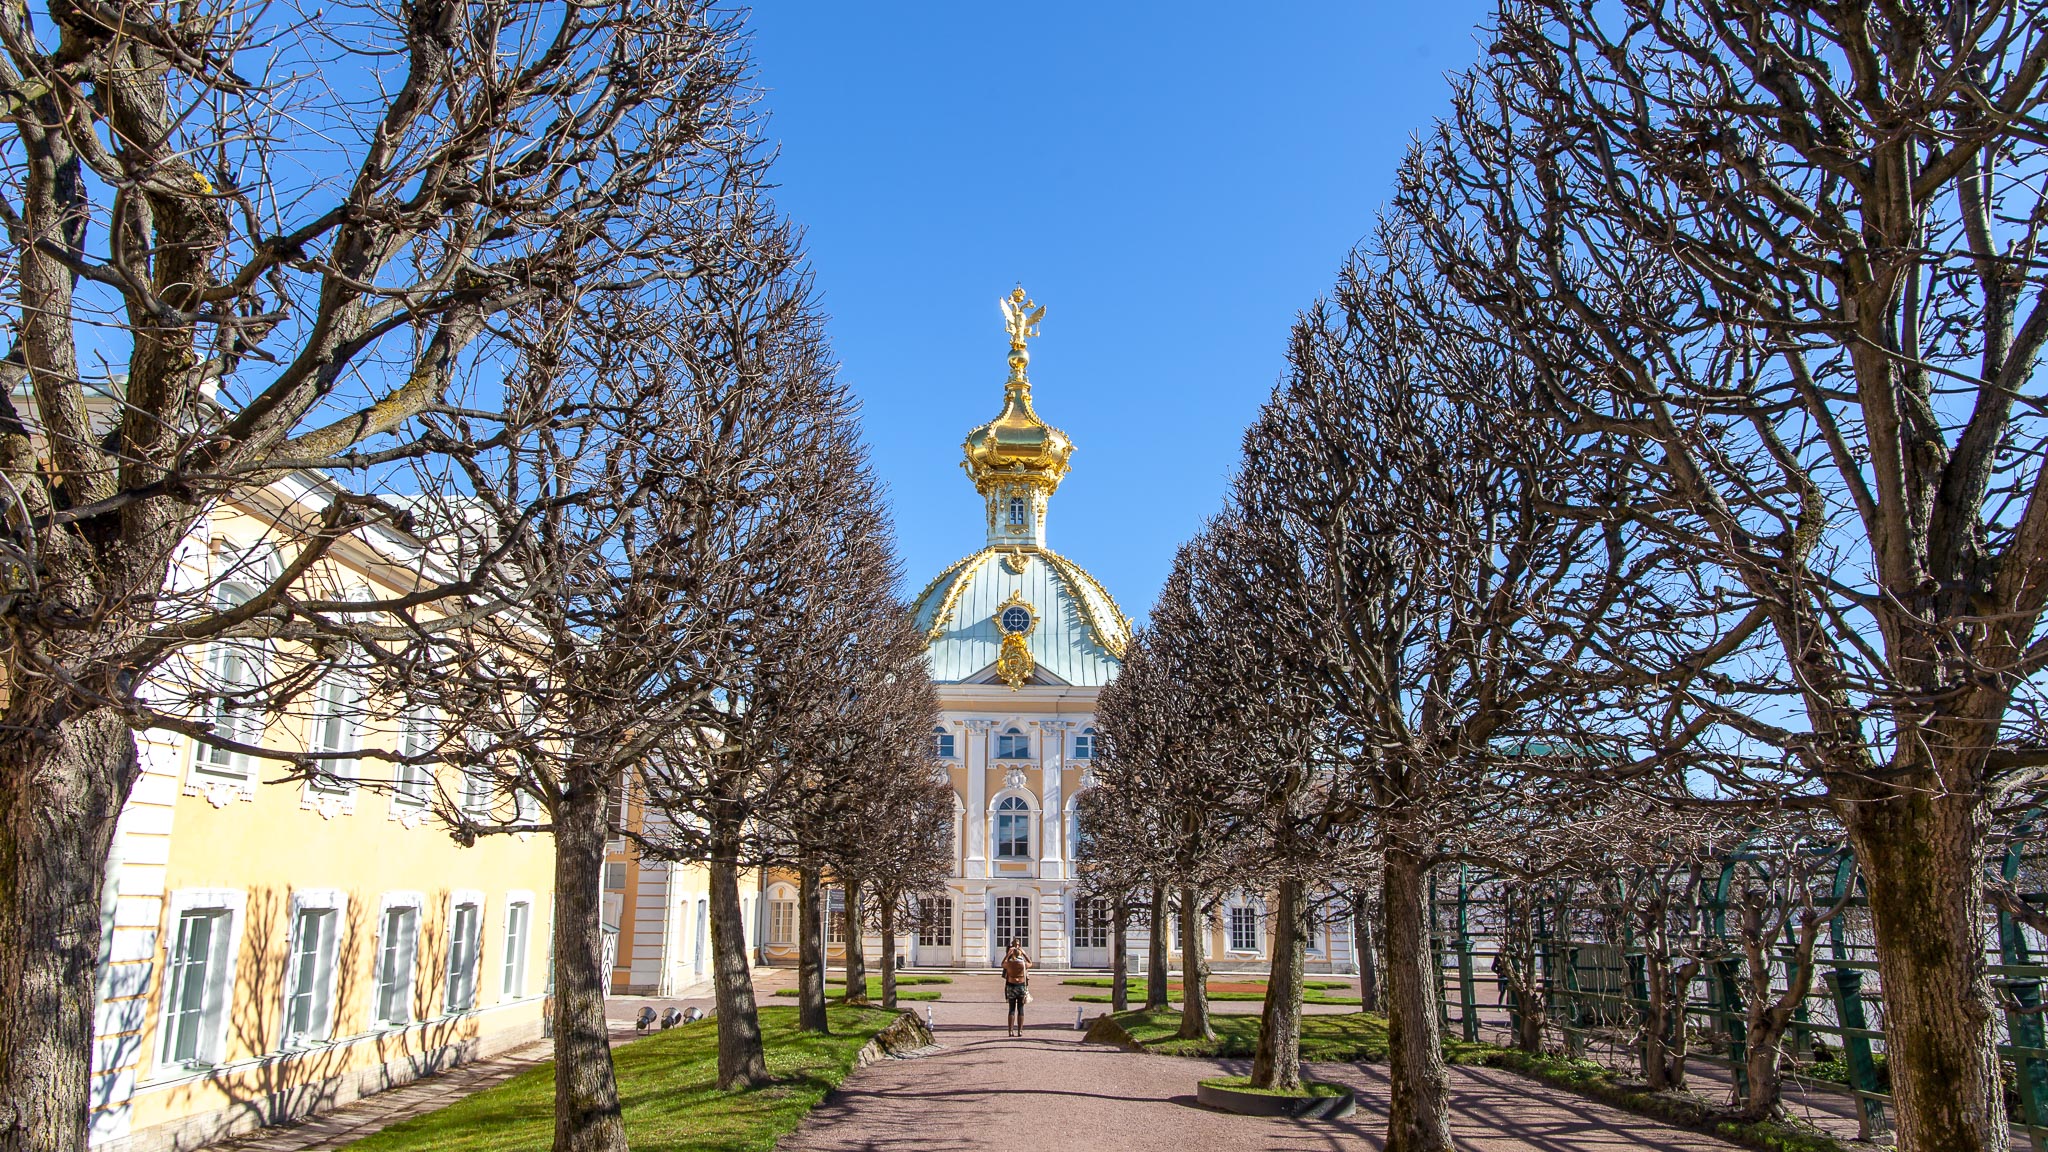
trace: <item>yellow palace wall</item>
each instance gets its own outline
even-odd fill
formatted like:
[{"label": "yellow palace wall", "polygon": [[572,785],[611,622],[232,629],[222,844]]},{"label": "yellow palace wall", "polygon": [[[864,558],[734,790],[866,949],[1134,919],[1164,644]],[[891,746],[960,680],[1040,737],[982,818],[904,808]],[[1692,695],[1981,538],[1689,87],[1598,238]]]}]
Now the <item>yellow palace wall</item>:
[{"label": "yellow palace wall", "polygon": [[[303,782],[262,783],[281,774],[278,763],[256,761],[243,781],[195,771],[192,741],[155,730],[138,736],[144,773],[118,824],[111,874],[92,1089],[94,1145],[126,1152],[183,1149],[346,1103],[362,1095],[541,1037],[550,982],[553,847],[546,834],[488,836],[460,847],[427,807],[366,786],[318,793]],[[181,1064],[167,1050],[167,1009],[183,911],[224,908],[230,963],[207,1061]],[[286,1043],[286,997],[297,908],[332,908],[327,1027],[323,1034]],[[408,1023],[375,1020],[383,912],[393,907],[417,907]],[[451,920],[459,902],[478,908],[472,1006],[451,1012],[448,1003]],[[384,579],[374,549],[354,546],[339,554],[336,575],[389,593],[404,580],[402,570]],[[360,738],[363,747],[396,747],[395,704],[373,701]],[[199,534],[199,549],[247,539],[255,521],[224,512]],[[306,748],[304,719],[272,716],[262,736],[265,747]],[[507,920],[515,901],[526,905],[521,943],[512,949]],[[366,758],[362,778],[389,777],[389,768]],[[441,789],[459,791],[453,768],[443,766]]]}]

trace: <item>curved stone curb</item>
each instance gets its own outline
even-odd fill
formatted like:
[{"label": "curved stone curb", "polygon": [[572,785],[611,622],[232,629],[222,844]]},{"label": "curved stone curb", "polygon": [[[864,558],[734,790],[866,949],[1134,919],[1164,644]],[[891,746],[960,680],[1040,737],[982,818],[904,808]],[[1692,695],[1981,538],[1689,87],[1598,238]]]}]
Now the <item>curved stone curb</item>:
[{"label": "curved stone curb", "polygon": [[1197,1083],[1196,1099],[1201,1104],[1243,1115],[1303,1119],[1333,1120],[1352,1115],[1356,1109],[1355,1092],[1347,1088],[1340,1096],[1298,1097],[1238,1091]]},{"label": "curved stone curb", "polygon": [[907,1059],[930,1054],[940,1049],[926,1023],[913,1012],[901,1011],[898,1018],[878,1033],[857,1053],[853,1067],[858,1069],[885,1058]]}]

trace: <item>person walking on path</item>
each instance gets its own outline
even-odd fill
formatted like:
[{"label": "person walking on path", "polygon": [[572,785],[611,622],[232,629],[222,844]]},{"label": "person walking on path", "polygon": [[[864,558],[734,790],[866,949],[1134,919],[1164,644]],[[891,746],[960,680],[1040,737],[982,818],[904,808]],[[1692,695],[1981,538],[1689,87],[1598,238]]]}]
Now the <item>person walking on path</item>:
[{"label": "person walking on path", "polygon": [[1008,1014],[1008,1036],[1022,1036],[1024,1006],[1029,1002],[1028,975],[1031,962],[1020,941],[1013,938],[1008,945],[1002,965]]}]

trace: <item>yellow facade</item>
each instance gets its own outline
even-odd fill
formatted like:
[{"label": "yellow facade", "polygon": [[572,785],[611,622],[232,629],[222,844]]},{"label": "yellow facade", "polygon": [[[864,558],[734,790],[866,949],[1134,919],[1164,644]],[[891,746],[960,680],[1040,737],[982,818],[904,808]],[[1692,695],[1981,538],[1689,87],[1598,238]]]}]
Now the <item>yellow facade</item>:
[{"label": "yellow facade", "polygon": [[[361,1095],[542,1037],[551,965],[553,847],[546,834],[500,835],[460,847],[426,804],[371,785],[392,770],[363,759],[356,786],[319,789],[302,782],[274,782],[281,765],[257,760],[223,764],[181,736],[153,730],[140,736],[144,773],[120,820],[113,854],[93,1079],[94,1143],[126,1152],[188,1147],[345,1103]],[[186,577],[204,577],[222,558],[259,541],[279,507],[318,503],[318,478],[297,477],[266,492],[266,506],[221,510],[187,541],[178,562]],[[397,537],[348,541],[318,578],[382,594],[412,586],[399,558],[410,543]],[[369,697],[358,735],[362,747],[398,748],[401,703]],[[310,733],[306,715],[271,715],[261,725],[264,747],[305,750]],[[453,794],[453,778],[426,782]]]}]

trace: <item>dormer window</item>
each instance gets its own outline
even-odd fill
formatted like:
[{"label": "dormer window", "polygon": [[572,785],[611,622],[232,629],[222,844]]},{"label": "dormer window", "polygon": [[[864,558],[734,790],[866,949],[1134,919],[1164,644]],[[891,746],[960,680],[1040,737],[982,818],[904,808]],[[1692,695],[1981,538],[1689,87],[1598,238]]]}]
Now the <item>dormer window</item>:
[{"label": "dormer window", "polygon": [[997,736],[996,758],[1001,759],[1020,759],[1029,758],[1030,754],[1029,737],[1016,727],[1012,726]]},{"label": "dormer window", "polygon": [[1083,728],[1075,738],[1073,755],[1074,759],[1091,760],[1095,757],[1095,742],[1097,731],[1094,727]]},{"label": "dormer window", "polygon": [[1012,496],[1009,500],[1009,511],[1008,522],[1014,526],[1021,527],[1027,525],[1027,504],[1025,498],[1018,496]]},{"label": "dormer window", "polygon": [[941,727],[935,727],[932,734],[933,746],[933,753],[934,757],[950,759],[955,756],[955,739],[953,734]]}]

